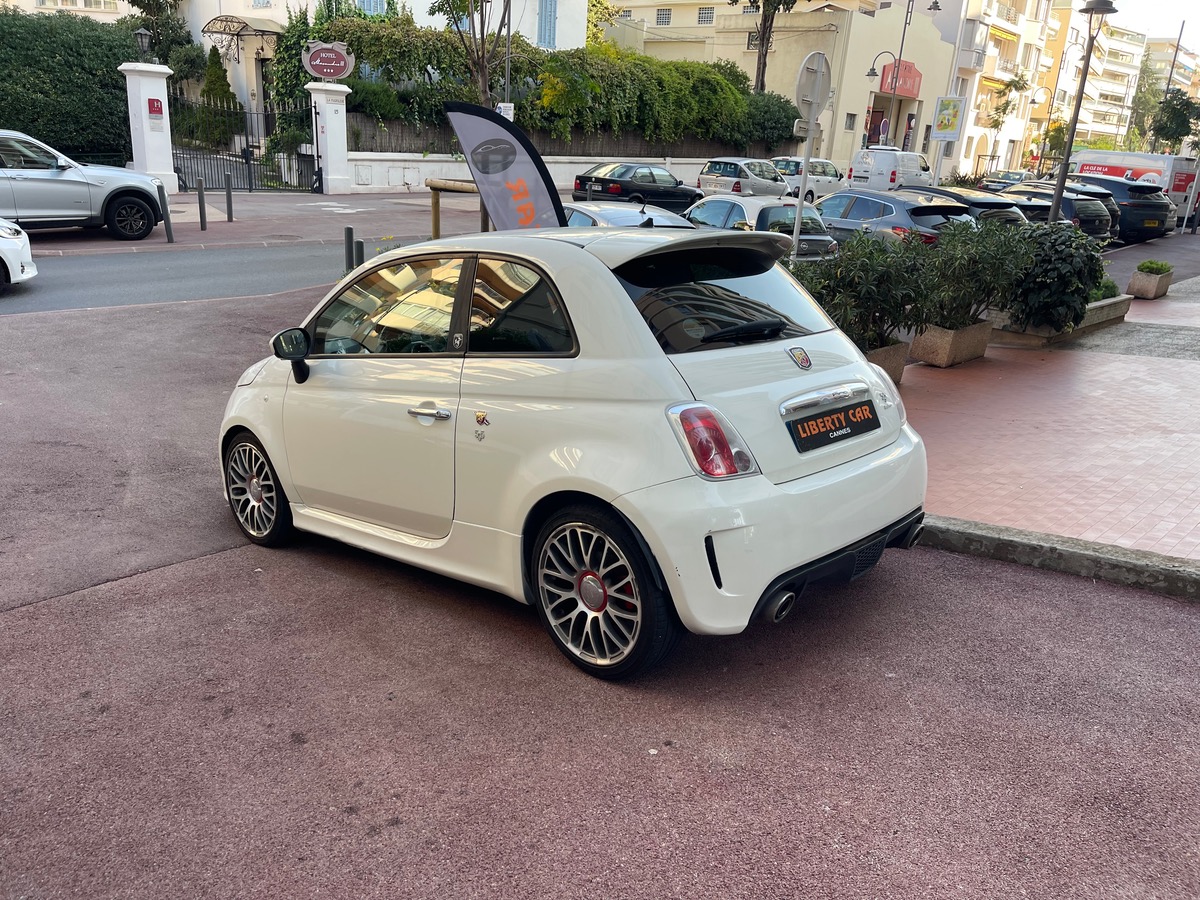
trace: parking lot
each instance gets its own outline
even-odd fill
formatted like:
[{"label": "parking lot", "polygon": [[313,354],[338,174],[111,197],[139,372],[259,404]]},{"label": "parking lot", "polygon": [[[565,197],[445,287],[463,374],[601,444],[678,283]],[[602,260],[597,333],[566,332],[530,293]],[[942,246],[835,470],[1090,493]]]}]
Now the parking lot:
[{"label": "parking lot", "polygon": [[315,538],[280,552],[244,545],[221,498],[214,434],[230,386],[280,323],[299,319],[316,298],[303,290],[270,297],[24,314],[0,322],[1,556],[7,576],[0,590],[0,897],[769,897],[1196,897],[1199,892],[1200,701],[1194,684],[1200,649],[1200,610],[1174,600],[1101,583],[925,549],[890,553],[868,578],[814,592],[786,623],[730,638],[687,638],[665,668],[632,685],[607,685],[581,674],[555,652],[532,611],[501,597]]}]

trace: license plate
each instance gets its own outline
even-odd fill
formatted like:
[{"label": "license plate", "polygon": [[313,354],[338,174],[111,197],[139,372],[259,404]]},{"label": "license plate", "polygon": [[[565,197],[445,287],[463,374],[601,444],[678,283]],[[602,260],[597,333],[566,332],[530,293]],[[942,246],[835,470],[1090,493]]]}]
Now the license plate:
[{"label": "license plate", "polygon": [[867,401],[789,421],[787,425],[797,449],[802,452],[816,449],[881,428],[872,400]]},{"label": "license plate", "polygon": [[1160,220],[1144,220],[1144,227],[1158,227],[1160,224]]}]

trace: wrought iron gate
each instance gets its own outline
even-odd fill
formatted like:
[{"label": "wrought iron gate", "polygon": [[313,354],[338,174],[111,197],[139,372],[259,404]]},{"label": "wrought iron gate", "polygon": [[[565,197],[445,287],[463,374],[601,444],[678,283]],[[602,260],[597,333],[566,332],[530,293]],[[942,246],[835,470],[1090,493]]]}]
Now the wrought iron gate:
[{"label": "wrought iron gate", "polygon": [[192,100],[181,94],[172,93],[169,97],[173,163],[182,190],[194,189],[197,177],[202,177],[207,189],[223,189],[227,172],[235,190],[298,191],[320,193],[320,165],[313,133],[313,106],[306,104],[284,107],[268,103],[263,110],[245,111],[239,106]]}]

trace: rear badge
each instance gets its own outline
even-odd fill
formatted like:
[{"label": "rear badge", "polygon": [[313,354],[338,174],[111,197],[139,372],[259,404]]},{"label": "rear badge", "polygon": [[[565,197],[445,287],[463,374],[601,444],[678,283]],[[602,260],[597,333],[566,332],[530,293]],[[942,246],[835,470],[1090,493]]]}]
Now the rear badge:
[{"label": "rear badge", "polygon": [[804,370],[810,369],[812,365],[811,359],[803,348],[797,347],[795,348],[789,348],[788,353],[797,365]]}]

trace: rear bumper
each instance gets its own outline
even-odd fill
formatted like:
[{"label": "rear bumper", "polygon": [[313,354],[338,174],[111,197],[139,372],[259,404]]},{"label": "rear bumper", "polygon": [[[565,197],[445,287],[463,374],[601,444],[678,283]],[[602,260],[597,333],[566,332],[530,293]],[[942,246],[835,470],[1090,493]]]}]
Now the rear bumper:
[{"label": "rear bumper", "polygon": [[870,555],[868,569],[886,546],[897,546],[922,511],[927,481],[926,453],[920,437],[906,424],[893,444],[828,470],[778,485],[761,476],[714,483],[693,476],[623,495],[613,504],[641,534],[659,565],[682,622],[693,633],[728,634],[743,631],[768,597],[783,585],[841,575],[856,577]]}]

